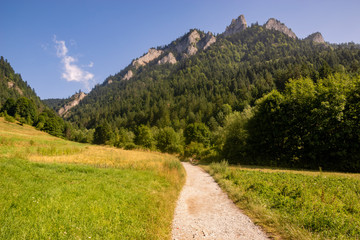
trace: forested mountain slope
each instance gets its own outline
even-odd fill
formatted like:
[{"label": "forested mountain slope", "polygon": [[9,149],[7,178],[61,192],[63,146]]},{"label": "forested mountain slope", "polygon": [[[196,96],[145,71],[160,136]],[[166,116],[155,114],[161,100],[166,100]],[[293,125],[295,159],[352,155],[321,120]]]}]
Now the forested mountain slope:
[{"label": "forested mountain slope", "polygon": [[[160,127],[171,126],[176,129],[183,128],[188,124],[194,122],[202,122],[212,128],[222,124],[223,118],[223,105],[228,104],[234,110],[240,111],[248,104],[253,104],[256,99],[275,88],[282,89],[289,78],[309,77],[315,81],[333,72],[359,72],[360,50],[355,47],[351,48],[315,43],[311,41],[292,38],[279,31],[267,29],[263,26],[254,24],[241,32],[225,37],[221,35],[217,36],[217,41],[205,50],[200,49],[196,54],[182,59],[175,64],[170,63],[159,65],[157,58],[145,65],[136,67],[129,65],[134,75],[128,80],[124,80],[125,74],[129,71],[129,67],[117,74],[108,78],[102,85],[96,86],[80,104],[70,111],[69,119],[81,126],[92,128],[105,121],[114,128],[126,127],[132,129],[141,124]],[[205,34],[197,30],[192,30],[189,34],[194,31]]]},{"label": "forested mountain slope", "polygon": [[32,100],[38,107],[44,107],[34,90],[29,86],[27,82],[23,80],[20,74],[15,73],[14,69],[13,69],[8,61],[1,55],[0,62],[0,106],[4,104],[6,100],[10,98],[17,99],[21,97],[25,97]]}]

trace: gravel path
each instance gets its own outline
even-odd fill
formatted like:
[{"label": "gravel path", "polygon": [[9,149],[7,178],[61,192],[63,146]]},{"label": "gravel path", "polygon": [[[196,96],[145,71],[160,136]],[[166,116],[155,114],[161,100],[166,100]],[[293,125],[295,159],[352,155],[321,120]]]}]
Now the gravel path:
[{"label": "gravel path", "polygon": [[242,213],[220,188],[210,175],[200,168],[189,163],[182,163],[187,173],[187,179],[179,198],[177,205],[173,222],[172,239],[227,239],[231,240],[238,239],[267,239],[266,235],[257,227],[251,221],[247,216]]}]

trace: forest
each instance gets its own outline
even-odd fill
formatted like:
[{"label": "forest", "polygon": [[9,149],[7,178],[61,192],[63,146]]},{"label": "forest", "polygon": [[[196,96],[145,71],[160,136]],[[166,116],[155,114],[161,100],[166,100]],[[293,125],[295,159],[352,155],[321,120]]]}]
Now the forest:
[{"label": "forest", "polygon": [[[77,141],[111,145],[126,149],[141,148],[179,154],[183,157],[207,161],[219,161],[223,159],[235,164],[260,165],[360,172],[360,133],[357,127],[359,123],[359,104],[360,46],[352,43],[344,44],[317,44],[307,40],[293,39],[278,31],[268,30],[256,23],[242,32],[228,37],[217,35],[217,41],[211,47],[175,64],[158,65],[154,62],[134,69],[131,65],[118,73],[110,76],[101,85],[97,85],[81,103],[71,110],[65,121],[48,108],[38,108],[35,115],[23,114],[18,106],[26,102],[23,98],[18,98],[2,100],[2,112],[9,115],[22,117],[28,123],[53,134]],[[122,79],[129,68],[135,72],[134,77],[126,81]],[[62,126],[53,131],[51,126]],[[30,99],[30,106],[37,102]],[[5,78],[9,79],[10,75],[5,72]],[[60,99],[53,103],[58,104]]]}]

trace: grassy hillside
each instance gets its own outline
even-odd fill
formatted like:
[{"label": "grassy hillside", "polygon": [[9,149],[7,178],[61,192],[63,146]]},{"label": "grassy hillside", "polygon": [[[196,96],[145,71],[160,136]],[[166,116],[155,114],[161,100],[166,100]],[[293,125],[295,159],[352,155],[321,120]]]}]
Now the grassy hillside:
[{"label": "grassy hillside", "polygon": [[242,209],[256,222],[261,225],[276,239],[360,239],[360,174],[353,174],[307,171],[283,170],[260,167],[229,167],[225,162],[212,164],[206,168],[237,205]]},{"label": "grassy hillside", "polygon": [[176,200],[184,180],[184,170],[174,156],[148,152],[128,151],[106,147],[87,145],[66,141],[36,130],[29,126],[21,126],[14,123],[9,123],[0,117],[0,193],[0,239],[152,239],[170,239],[171,223]]}]

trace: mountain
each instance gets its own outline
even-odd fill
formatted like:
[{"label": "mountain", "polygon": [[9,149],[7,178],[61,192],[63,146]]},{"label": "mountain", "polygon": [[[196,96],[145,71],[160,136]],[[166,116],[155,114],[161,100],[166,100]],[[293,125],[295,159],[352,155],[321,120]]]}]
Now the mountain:
[{"label": "mountain", "polygon": [[27,82],[22,79],[21,75],[16,73],[8,61],[1,55],[0,62],[0,106],[4,104],[8,98],[12,98],[15,100],[21,97],[25,97],[32,100],[38,108],[43,108],[43,105],[40,99],[32,88],[28,84]]},{"label": "mountain", "polygon": [[229,108],[233,110],[241,111],[245,106],[254,104],[257,99],[274,89],[283,89],[285,84],[290,78],[311,77],[314,81],[336,71],[358,71],[360,59],[359,49],[352,50],[340,45],[333,45],[329,48],[321,44],[314,44],[310,41],[298,39],[295,34],[286,25],[275,19],[271,18],[263,25],[253,24],[248,27],[244,16],[241,15],[228,26],[223,33],[216,36],[196,29],[191,30],[168,45],[162,47],[152,48],[142,56],[132,61],[127,67],[116,74],[107,78],[103,84],[97,86],[75,107],[68,112],[66,118],[82,127],[93,128],[100,124],[108,124],[113,130],[124,128],[134,130],[141,124],[162,128],[169,126],[176,130],[185,129],[188,124],[200,122],[212,129],[223,125]]},{"label": "mountain", "polygon": [[42,100],[46,105],[50,107],[55,111],[61,116],[65,116],[66,118],[66,115],[70,109],[78,105],[82,99],[88,95],[86,94],[80,90],[79,93],[76,93],[70,97],[66,99],[46,99]]}]

